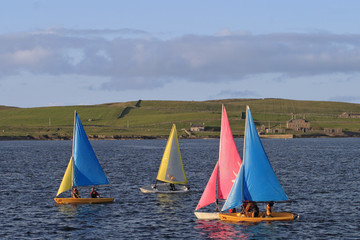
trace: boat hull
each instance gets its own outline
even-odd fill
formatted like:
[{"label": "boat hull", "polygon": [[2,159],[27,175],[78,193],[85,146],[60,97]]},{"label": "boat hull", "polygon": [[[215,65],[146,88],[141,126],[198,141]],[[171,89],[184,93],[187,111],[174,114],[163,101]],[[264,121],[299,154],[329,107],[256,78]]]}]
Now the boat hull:
[{"label": "boat hull", "polygon": [[243,214],[239,213],[220,213],[219,215],[220,219],[224,221],[239,222],[259,222],[268,221],[266,222],[273,221],[291,221],[295,219],[297,215],[294,214],[289,212],[274,212],[272,213],[272,217],[266,217],[266,213],[264,212],[260,212],[258,217],[247,217]]},{"label": "boat hull", "polygon": [[59,204],[97,204],[106,203],[110,203],[114,201],[114,198],[54,198],[55,202]]},{"label": "boat hull", "polygon": [[175,185],[175,190],[171,190],[169,184],[167,183],[161,183],[156,185],[156,189],[154,183],[153,185],[145,186],[140,188],[141,192],[146,193],[163,193],[170,194],[181,193],[185,193],[189,191],[189,189],[187,186],[181,185]]},{"label": "boat hull", "polygon": [[219,214],[219,212],[194,212],[194,213],[199,220],[216,220],[220,219]]}]

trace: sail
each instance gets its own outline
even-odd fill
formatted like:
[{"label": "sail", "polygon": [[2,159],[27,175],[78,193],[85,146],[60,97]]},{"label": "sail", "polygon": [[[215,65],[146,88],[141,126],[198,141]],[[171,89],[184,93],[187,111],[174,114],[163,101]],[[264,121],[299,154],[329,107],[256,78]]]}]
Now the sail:
[{"label": "sail", "polygon": [[227,199],[227,198],[234,183],[242,162],[232,134],[225,106],[222,106],[221,134],[220,135],[219,160],[219,167],[218,184],[217,195],[218,199]]},{"label": "sail", "polygon": [[73,186],[85,186],[104,185],[108,185],[109,182],[102,168],[101,167],[88,139],[77,113],[75,113],[74,141],[73,158],[74,156]]},{"label": "sail", "polygon": [[225,211],[231,209],[231,208],[235,208],[241,205],[243,201],[243,187],[244,171],[243,164],[242,164],[238,175],[226,201],[221,211]]},{"label": "sail", "polygon": [[262,144],[253,120],[249,107],[247,107],[247,122],[245,143],[244,152],[245,150],[244,161],[244,200],[253,201],[284,201],[288,199],[282,187],[279,182],[271,165]]},{"label": "sail", "polygon": [[[218,199],[227,199],[230,192],[231,188],[234,183],[241,164],[242,162],[235,143],[230,126],[228,119],[226,110],[224,106],[222,106],[222,111],[221,128],[219,150],[219,159],[206,186],[196,209],[197,210],[214,202]],[[218,180],[217,191],[216,190],[216,184]]]},{"label": "sail", "polygon": [[158,180],[165,182],[177,184],[186,184],[187,182],[183,165],[181,157],[179,145],[178,141],[176,128],[175,124],[173,124],[169,137],[163,156],[160,167],[158,172],[157,179]]},{"label": "sail", "polygon": [[243,164],[227,200],[223,206],[222,211],[237,207],[241,205],[243,201],[259,201],[263,202],[272,201],[284,201],[288,200],[286,195],[275,174],[263,147],[255,126],[249,107],[247,105],[247,113],[244,144],[244,151]]},{"label": "sail", "polygon": [[216,200],[216,188],[217,176],[219,163],[218,161],[206,186],[203,193],[195,210],[197,210],[210,204],[215,202]]},{"label": "sail", "polygon": [[72,172],[73,158],[71,157],[66,170],[59,188],[56,196],[57,196],[62,193],[66,191],[71,189],[72,187],[72,177],[71,179]]}]

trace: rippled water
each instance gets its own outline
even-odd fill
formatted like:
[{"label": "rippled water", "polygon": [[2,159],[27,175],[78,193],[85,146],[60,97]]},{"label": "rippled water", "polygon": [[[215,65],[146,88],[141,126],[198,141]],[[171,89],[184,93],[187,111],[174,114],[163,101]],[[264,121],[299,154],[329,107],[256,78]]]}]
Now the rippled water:
[{"label": "rippled water", "polygon": [[[99,190],[102,195],[115,197],[115,203],[99,205],[56,205],[53,199],[56,193],[71,154],[71,141],[0,141],[0,229],[0,239],[26,238],[31,239],[127,239],[160,239],[164,238],[215,239],[243,239],[313,238],[322,239],[327,238],[360,239],[360,139],[354,138],[343,139],[317,139],[263,140],[264,146],[278,177],[288,196],[294,202],[275,205],[275,210],[285,210],[300,214],[300,219],[292,222],[281,222],[250,224],[234,224],[217,221],[205,221],[197,220],[193,212],[216,162],[218,155],[218,140],[179,140],[186,174],[191,188],[189,193],[177,195],[144,194],[139,191],[140,187],[154,182],[166,142],[162,140],[90,141],[113,187]],[[242,139],[235,139],[242,156]],[[88,190],[79,193],[85,195],[90,194]]]}]

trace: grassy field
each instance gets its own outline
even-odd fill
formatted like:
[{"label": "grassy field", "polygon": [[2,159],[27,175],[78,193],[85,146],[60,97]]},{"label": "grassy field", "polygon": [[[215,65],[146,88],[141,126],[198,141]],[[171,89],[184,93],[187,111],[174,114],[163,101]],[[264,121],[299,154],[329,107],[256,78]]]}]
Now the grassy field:
[{"label": "grassy field", "polygon": [[77,111],[88,135],[92,138],[125,138],[156,137],[167,137],[174,122],[177,126],[179,136],[188,137],[183,129],[189,129],[191,124],[204,124],[209,129],[215,129],[215,131],[208,131],[193,134],[193,137],[218,137],[221,117],[221,105],[225,104],[233,134],[239,136],[243,134],[244,128],[244,121],[241,117],[246,105],[250,106],[256,125],[264,125],[273,128],[285,128],[287,122],[293,115],[297,118],[305,118],[311,122],[311,127],[320,131],[324,128],[341,128],[345,131],[356,132],[360,131],[360,119],[346,119],[337,117],[343,112],[354,113],[360,113],[360,104],[333,102],[299,101],[280,99],[228,99],[197,102],[193,101],[147,101],[101,104],[103,105],[83,106],[47,107],[37,108],[19,108],[0,106],[0,139],[17,138],[54,139],[67,139],[72,138],[74,111]]}]

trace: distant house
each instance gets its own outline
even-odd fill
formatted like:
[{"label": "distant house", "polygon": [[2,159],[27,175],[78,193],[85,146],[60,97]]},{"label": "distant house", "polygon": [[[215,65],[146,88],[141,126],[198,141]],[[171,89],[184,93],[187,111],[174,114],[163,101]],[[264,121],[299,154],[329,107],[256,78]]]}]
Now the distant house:
[{"label": "distant house", "polygon": [[339,118],[360,118],[360,114],[358,113],[349,113],[346,112],[342,113],[340,116],[339,114]]},{"label": "distant house", "polygon": [[275,129],[266,129],[266,133],[275,133],[276,134],[285,133],[285,129],[273,128]]},{"label": "distant house", "polygon": [[266,134],[264,133],[271,134],[278,134],[285,133],[285,129],[277,128],[268,128],[264,125],[261,126],[261,127],[257,129],[258,133],[261,134]]},{"label": "distant house", "polygon": [[296,131],[300,131],[305,132],[309,131],[311,129],[310,126],[310,122],[308,120],[304,119],[291,119],[286,123],[286,127],[290,129],[292,129]]},{"label": "distant house", "polygon": [[324,133],[328,135],[339,135],[343,134],[342,128],[324,128]]},{"label": "distant house", "polygon": [[190,130],[191,132],[195,132],[204,131],[205,129],[204,124],[191,124],[190,126]]}]

